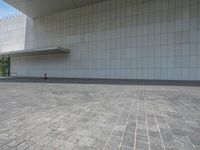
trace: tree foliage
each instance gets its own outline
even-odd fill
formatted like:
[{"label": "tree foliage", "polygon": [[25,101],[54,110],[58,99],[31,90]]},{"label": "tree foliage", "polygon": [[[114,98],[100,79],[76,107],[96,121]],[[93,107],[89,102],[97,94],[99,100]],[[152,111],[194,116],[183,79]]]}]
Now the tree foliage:
[{"label": "tree foliage", "polygon": [[0,76],[9,76],[10,74],[10,58],[8,57],[1,57],[0,60]]}]

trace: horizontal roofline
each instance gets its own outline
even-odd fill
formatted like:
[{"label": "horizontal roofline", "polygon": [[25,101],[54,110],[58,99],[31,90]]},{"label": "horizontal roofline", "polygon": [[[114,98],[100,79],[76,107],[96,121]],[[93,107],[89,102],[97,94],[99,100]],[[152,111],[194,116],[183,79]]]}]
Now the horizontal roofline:
[{"label": "horizontal roofline", "polygon": [[59,47],[58,46],[56,47],[43,48],[39,49],[31,49],[19,50],[6,52],[2,52],[2,54],[0,51],[0,56],[2,57],[6,56],[7,57],[11,57],[24,56],[39,55],[57,54],[62,53],[69,53],[70,51],[70,50],[65,48]]}]

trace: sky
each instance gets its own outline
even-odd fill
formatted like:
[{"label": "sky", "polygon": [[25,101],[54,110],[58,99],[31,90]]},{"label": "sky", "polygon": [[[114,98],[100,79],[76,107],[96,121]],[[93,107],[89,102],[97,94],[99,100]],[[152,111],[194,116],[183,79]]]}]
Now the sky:
[{"label": "sky", "polygon": [[0,0],[0,19],[7,16],[17,14],[19,13],[19,11],[9,5],[2,0]]}]

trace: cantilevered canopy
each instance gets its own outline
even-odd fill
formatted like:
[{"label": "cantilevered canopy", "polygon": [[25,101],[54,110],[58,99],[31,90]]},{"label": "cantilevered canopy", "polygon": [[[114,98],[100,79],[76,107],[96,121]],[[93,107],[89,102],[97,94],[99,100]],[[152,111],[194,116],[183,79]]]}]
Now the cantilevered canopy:
[{"label": "cantilevered canopy", "polygon": [[43,55],[54,54],[65,53],[69,53],[70,51],[71,50],[59,47],[51,47],[51,48],[35,49],[22,50],[14,51],[0,53],[0,56],[7,56],[11,57],[20,56],[27,56],[31,55],[29,56],[36,55]]},{"label": "cantilevered canopy", "polygon": [[32,18],[35,18],[51,14],[56,13],[70,9],[71,9],[84,6],[93,4],[101,2],[106,0],[3,0],[14,7],[25,14]]}]

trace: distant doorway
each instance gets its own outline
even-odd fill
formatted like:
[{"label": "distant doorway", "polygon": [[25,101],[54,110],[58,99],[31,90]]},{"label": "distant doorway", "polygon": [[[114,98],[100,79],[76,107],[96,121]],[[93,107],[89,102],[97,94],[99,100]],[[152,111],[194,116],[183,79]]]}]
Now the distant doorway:
[{"label": "distant doorway", "polygon": [[0,60],[0,76],[7,77],[11,76],[10,75],[10,58],[8,57],[1,57]]}]

